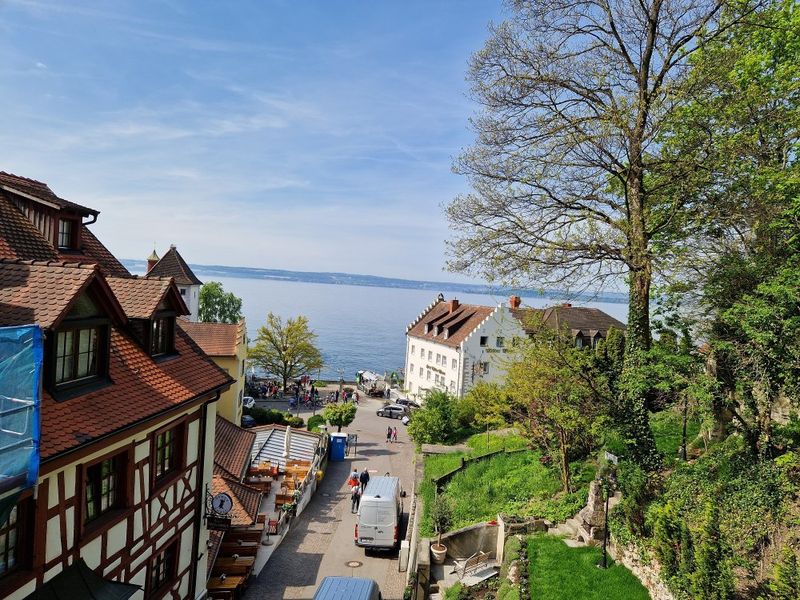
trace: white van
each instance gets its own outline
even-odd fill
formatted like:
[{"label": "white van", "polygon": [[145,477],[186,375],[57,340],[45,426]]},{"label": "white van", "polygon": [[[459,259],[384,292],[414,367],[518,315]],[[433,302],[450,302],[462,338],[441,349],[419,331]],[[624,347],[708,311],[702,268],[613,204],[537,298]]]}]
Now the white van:
[{"label": "white van", "polygon": [[400,482],[399,477],[383,476],[377,476],[370,479],[360,501],[354,535],[356,545],[367,548],[381,548],[388,549],[400,547],[400,528],[402,512],[402,506]]}]

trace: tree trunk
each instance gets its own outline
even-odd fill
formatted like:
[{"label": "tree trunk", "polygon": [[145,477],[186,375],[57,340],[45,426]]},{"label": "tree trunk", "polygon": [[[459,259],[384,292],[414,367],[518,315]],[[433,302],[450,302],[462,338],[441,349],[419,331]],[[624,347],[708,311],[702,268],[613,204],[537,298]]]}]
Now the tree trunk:
[{"label": "tree trunk", "polygon": [[687,460],[687,432],[688,410],[688,394],[684,391],[684,398],[682,420],[682,433],[680,455],[681,459],[685,461]]},{"label": "tree trunk", "polygon": [[565,493],[571,493],[571,486],[568,451],[569,449],[567,442],[566,437],[562,429],[559,432],[559,441],[561,457],[561,474]]},{"label": "tree trunk", "polygon": [[337,429],[337,433],[340,433],[341,431],[342,425],[340,424]]}]

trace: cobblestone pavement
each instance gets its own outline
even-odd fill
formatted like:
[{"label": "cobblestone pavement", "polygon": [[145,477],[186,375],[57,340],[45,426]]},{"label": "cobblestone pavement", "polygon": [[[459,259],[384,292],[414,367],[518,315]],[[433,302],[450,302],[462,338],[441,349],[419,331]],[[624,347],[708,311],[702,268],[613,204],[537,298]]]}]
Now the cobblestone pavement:
[{"label": "cobblestone pavement", "polygon": [[[355,456],[347,457],[344,462],[329,462],[325,476],[308,506],[295,522],[288,534],[257,578],[250,585],[244,596],[245,600],[311,599],[321,580],[327,575],[341,575],[373,578],[379,583],[384,598],[388,600],[401,600],[406,574],[398,571],[398,553],[368,555],[353,543],[355,516],[350,511],[350,497],[346,485],[347,476],[354,467],[361,471],[366,465],[373,475],[382,475],[387,472],[400,477],[404,488],[411,491],[413,476],[413,447],[400,421],[377,417],[375,411],[383,404],[379,399],[362,400],[354,423],[343,431],[358,434],[358,445]],[[398,443],[386,444],[386,430],[389,425],[398,427]],[[351,561],[361,562],[362,566],[351,568],[345,564]],[[408,502],[407,498],[404,510],[407,518]]]}]

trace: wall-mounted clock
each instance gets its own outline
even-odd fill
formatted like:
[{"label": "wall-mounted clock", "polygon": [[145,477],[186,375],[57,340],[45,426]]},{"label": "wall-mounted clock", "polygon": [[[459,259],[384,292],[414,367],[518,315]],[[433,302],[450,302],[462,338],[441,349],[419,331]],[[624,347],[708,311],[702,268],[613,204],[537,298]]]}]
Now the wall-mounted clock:
[{"label": "wall-mounted clock", "polygon": [[215,495],[212,500],[212,509],[216,514],[225,515],[229,513],[233,506],[232,498],[226,493],[222,492]]}]

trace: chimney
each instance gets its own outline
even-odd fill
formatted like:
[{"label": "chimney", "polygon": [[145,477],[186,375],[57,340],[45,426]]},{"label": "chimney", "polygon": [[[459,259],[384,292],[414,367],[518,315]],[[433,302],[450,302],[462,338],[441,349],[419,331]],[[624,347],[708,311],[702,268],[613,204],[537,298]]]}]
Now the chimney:
[{"label": "chimney", "polygon": [[454,299],[450,300],[448,304],[449,306],[449,313],[452,314],[459,306],[459,302],[458,300],[454,298]]},{"label": "chimney", "polygon": [[520,307],[521,303],[521,297],[519,296],[514,295],[509,297],[509,307],[513,309],[516,309]]},{"label": "chimney", "polygon": [[154,247],[153,251],[147,260],[147,269],[146,273],[149,273],[155,265],[159,260]]},{"label": "chimney", "polygon": [[565,308],[571,308],[573,304],[565,302],[560,305]]}]

